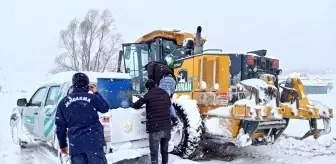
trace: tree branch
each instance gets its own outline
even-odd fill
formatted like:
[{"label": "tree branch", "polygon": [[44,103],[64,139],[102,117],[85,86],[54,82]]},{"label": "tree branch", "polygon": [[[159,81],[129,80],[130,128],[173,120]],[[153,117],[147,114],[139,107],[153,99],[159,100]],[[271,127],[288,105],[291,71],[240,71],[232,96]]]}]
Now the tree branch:
[{"label": "tree branch", "polygon": [[118,49],[120,45],[121,37],[120,33],[118,33],[113,16],[108,10],[104,10],[101,14],[96,10],[89,10],[86,15],[86,16],[80,23],[75,19],[69,22],[68,27],[64,30],[60,30],[60,35],[59,46],[64,52],[56,57],[55,58],[55,62],[56,68],[52,70],[55,72],[72,70],[77,71],[91,71],[100,72],[105,71],[108,67],[113,66],[113,60],[112,60],[117,53],[117,49]]}]

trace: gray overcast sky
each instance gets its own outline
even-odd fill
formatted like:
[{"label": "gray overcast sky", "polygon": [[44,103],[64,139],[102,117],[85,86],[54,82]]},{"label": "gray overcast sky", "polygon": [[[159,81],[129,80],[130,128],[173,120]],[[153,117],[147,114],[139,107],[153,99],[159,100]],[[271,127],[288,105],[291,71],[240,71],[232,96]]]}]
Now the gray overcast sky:
[{"label": "gray overcast sky", "polygon": [[227,52],[243,52],[260,49],[267,49],[269,55],[278,57],[282,68],[328,68],[336,69],[335,59],[336,41],[336,0],[244,0],[209,0],[205,1],[195,0],[172,0],[166,1],[148,0],[32,0],[0,0],[0,56],[2,61],[0,66],[3,70],[26,71],[49,71],[53,66],[53,59],[60,51],[57,46],[60,30],[66,27],[69,21],[74,18],[83,18],[88,9],[103,9],[108,8],[115,16],[119,30],[123,35],[123,39],[128,42],[134,41],[141,35],[154,29],[163,28],[175,28],[194,32],[199,24],[203,27],[203,36],[207,36],[208,42],[205,48],[220,48]]}]

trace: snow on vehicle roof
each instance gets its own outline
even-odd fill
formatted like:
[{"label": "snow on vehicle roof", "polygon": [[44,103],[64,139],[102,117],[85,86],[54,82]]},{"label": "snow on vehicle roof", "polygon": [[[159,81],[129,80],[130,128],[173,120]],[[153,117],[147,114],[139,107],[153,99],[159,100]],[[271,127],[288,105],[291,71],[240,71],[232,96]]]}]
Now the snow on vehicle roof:
[{"label": "snow on vehicle roof", "polygon": [[211,50],[206,50],[208,51],[205,51],[201,54],[228,54],[226,53],[221,51]]},{"label": "snow on vehicle roof", "polygon": [[[102,72],[104,73],[98,72],[87,72],[83,71],[83,73],[84,73],[89,77],[90,81],[95,83],[97,82],[97,78],[105,78],[122,79],[131,79],[131,77],[127,74],[123,73],[111,72]],[[72,76],[78,71],[66,71],[68,72],[63,72],[55,74],[51,76],[48,76],[45,82],[48,83],[62,83],[67,82],[72,80]]]}]

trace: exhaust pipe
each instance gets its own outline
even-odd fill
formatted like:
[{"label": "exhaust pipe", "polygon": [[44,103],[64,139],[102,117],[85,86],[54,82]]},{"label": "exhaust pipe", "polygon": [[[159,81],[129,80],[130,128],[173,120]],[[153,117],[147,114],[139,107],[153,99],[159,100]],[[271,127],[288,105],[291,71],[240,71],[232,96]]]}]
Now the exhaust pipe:
[{"label": "exhaust pipe", "polygon": [[199,54],[203,53],[203,43],[201,39],[201,37],[202,27],[200,26],[197,27],[196,38],[196,42],[194,50],[194,54]]}]

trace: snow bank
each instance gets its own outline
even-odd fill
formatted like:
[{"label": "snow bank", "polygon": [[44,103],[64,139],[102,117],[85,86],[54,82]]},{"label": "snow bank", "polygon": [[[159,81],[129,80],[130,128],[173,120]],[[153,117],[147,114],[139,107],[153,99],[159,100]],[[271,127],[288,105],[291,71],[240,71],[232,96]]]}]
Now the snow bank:
[{"label": "snow bank", "polygon": [[[127,74],[123,73],[111,72],[102,72],[104,73],[98,72],[84,72],[86,71],[82,72],[85,73],[89,78],[91,82],[97,82],[97,78],[106,78],[125,79],[131,79],[131,77]],[[66,71],[68,72],[63,72],[55,74],[56,75],[51,75],[48,77],[47,78],[45,82],[48,83],[62,83],[67,82],[72,80],[72,76],[76,73],[78,73],[75,71]]]}]

